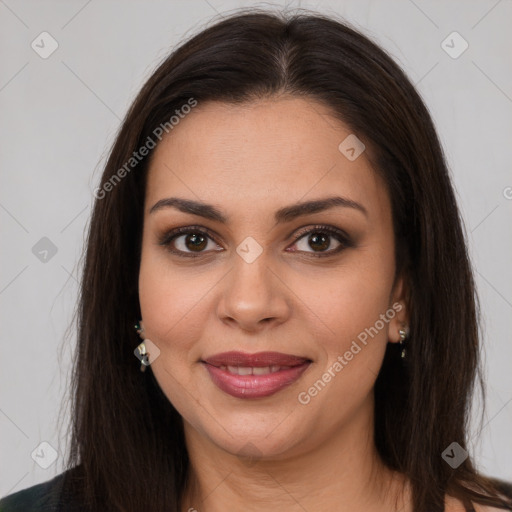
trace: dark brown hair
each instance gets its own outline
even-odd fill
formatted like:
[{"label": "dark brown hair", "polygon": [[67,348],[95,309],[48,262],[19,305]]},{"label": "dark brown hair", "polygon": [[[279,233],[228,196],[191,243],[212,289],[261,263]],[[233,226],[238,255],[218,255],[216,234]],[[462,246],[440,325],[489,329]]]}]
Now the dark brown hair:
[{"label": "dark brown hair", "polygon": [[464,501],[507,506],[490,478],[478,474],[469,456],[457,469],[451,469],[441,454],[453,441],[468,450],[467,427],[475,382],[483,389],[479,361],[479,336],[477,300],[463,229],[443,153],[430,116],[418,93],[397,64],[372,41],[336,18],[303,11],[286,14],[253,9],[240,11],[212,24],[173,51],[149,78],[131,106],[121,126],[101,179],[102,197],[97,195],[89,228],[77,313],[78,342],[72,382],[72,433],[67,468],[80,465],[81,499],[95,510],[138,511],[178,511],[189,468],[181,418],[158,385],[150,369],[143,374],[133,349],[141,342],[133,326],[139,318],[138,282],[145,188],[149,157],[143,159],[113,184],[113,178],[164,122],[192,98],[200,104],[211,100],[239,104],[286,93],[323,103],[367,145],[374,169],[384,178],[391,199],[397,258],[396,276],[406,275],[410,316],[410,335],[407,348],[407,364],[402,364],[395,344],[389,343],[375,387],[375,443],[385,465],[406,475],[411,480],[415,512],[443,511],[446,492]]}]

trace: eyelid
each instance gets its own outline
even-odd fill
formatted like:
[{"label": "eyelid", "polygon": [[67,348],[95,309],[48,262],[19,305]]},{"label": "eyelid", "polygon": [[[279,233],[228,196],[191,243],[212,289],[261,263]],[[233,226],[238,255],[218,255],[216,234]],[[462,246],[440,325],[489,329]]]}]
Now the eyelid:
[{"label": "eyelid", "polygon": [[294,243],[305,235],[309,233],[317,231],[339,236],[343,241],[347,243],[351,243],[350,236],[343,230],[334,226],[318,224],[313,225],[309,224],[296,229],[292,234],[295,232]]}]

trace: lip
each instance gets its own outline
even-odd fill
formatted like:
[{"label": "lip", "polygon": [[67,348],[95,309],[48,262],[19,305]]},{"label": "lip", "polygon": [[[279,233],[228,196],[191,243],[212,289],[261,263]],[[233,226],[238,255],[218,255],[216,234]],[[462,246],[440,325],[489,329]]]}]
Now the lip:
[{"label": "lip", "polygon": [[306,358],[293,355],[276,352],[260,352],[251,354],[238,351],[232,351],[212,355],[203,361],[215,367],[226,366],[266,367],[274,365],[279,366],[297,366],[310,360]]},{"label": "lip", "polygon": [[[236,398],[260,398],[270,396],[298,380],[311,363],[309,359],[292,355],[275,352],[262,352],[251,354],[240,352],[226,352],[209,357],[202,361],[212,380],[220,390]],[[276,366],[287,367],[262,375],[240,375],[229,372],[227,366],[260,368]]]}]

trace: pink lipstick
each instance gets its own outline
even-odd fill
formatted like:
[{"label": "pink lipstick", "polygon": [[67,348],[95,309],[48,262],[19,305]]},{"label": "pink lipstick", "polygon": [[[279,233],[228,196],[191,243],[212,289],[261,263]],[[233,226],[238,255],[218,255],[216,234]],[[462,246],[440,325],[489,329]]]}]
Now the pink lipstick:
[{"label": "pink lipstick", "polygon": [[309,359],[292,355],[275,352],[262,352],[251,354],[233,351],[214,355],[202,361],[214,383],[223,391],[237,398],[259,398],[269,396],[273,394],[296,381],[309,366],[311,362]]}]

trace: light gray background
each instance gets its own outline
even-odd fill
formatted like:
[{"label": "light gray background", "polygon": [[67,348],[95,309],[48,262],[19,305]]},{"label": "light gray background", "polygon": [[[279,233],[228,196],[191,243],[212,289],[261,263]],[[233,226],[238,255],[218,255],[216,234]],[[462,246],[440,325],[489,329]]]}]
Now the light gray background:
[{"label": "light gray background", "polygon": [[[61,359],[59,353],[77,296],[78,262],[96,188],[106,155],[123,115],[141,85],[163,56],[184,38],[200,30],[213,16],[244,6],[270,6],[265,3],[213,0],[161,1],[40,1],[0,0],[0,162],[1,168],[0,211],[2,250],[0,273],[1,340],[2,346],[0,413],[0,497],[49,479],[60,472],[66,451],[66,434],[55,429],[62,398],[68,387],[70,360],[76,337],[72,330]],[[399,61],[422,94],[434,117],[453,174],[469,240],[484,317],[484,341],[488,407],[481,436],[473,425],[474,456],[482,472],[512,481],[512,345],[509,337],[512,326],[511,215],[512,203],[511,146],[512,136],[512,75],[510,63],[512,4],[509,0],[454,1],[398,0],[319,1],[269,4],[274,6],[305,7],[327,13],[339,13],[388,50]],[[43,30],[49,32],[60,46],[48,59],[42,59],[30,46]],[[470,46],[458,59],[451,58],[440,45],[451,32],[458,31]],[[59,452],[55,463],[43,470],[30,456],[43,440]],[[31,250],[42,237],[50,238],[58,252],[44,264]],[[50,448],[38,451],[41,461],[51,456]]]}]

